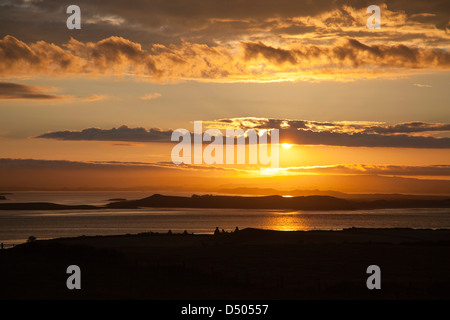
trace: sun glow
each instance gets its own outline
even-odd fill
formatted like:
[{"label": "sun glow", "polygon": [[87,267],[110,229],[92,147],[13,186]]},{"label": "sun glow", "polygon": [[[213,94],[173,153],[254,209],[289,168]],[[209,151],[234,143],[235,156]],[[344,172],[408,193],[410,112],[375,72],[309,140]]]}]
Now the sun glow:
[{"label": "sun glow", "polygon": [[288,143],[282,143],[282,147],[286,149],[290,149],[293,145]]}]

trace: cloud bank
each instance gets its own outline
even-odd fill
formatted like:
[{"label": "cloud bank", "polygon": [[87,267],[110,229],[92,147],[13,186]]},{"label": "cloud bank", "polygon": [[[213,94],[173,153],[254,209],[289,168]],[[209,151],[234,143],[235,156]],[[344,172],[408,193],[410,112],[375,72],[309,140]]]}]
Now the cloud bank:
[{"label": "cloud bank", "polygon": [[[150,171],[164,171],[162,172],[185,170],[206,171],[237,172],[243,173],[246,170],[203,165],[176,165],[171,162],[160,162],[150,163],[142,162],[96,161],[78,161],[56,160],[18,159],[4,158],[0,158],[0,169],[6,170],[11,169],[62,170],[110,170],[127,171],[131,170]],[[279,168],[280,172],[284,172],[290,174],[298,174],[361,175],[400,176],[407,176],[416,177],[421,176],[450,177],[450,165],[411,166],[393,165],[350,164],[337,164],[339,165],[298,167],[293,167]],[[249,168],[249,173],[253,170]]]},{"label": "cloud bank", "polygon": [[[221,119],[213,121],[204,122],[205,128],[216,128],[220,130],[241,128],[245,131],[253,129],[257,131],[273,129],[279,129],[281,143],[286,142],[301,145],[322,145],[356,147],[387,147],[410,148],[450,148],[450,138],[433,136],[429,134],[437,134],[450,131],[450,124],[418,122],[403,123],[389,125],[381,123],[363,122],[322,122],[302,120],[255,118],[233,118],[231,119]],[[36,137],[41,138],[63,140],[108,141],[149,142],[162,142],[171,143],[172,130],[164,130],[157,128],[146,129],[141,127],[133,128],[126,126],[109,129],[89,128],[78,131],[69,131],[71,130],[49,132]]]},{"label": "cloud bank", "polygon": [[[147,42],[167,44],[180,43],[182,39],[191,42],[209,44],[229,43],[238,39],[245,39],[264,42],[276,38],[292,43],[305,41],[324,42],[340,37],[357,37],[361,40],[365,39],[416,42],[428,45],[448,43],[448,37],[450,8],[445,0],[387,0],[382,3],[370,3],[380,5],[382,12],[382,28],[375,33],[367,30],[365,23],[368,16],[366,9],[370,2],[358,0],[317,0],[313,1],[271,0],[230,0],[225,3],[219,0],[134,0],[132,6],[121,0],[100,1],[86,0],[78,0],[77,4],[82,8],[83,28],[77,34],[82,42],[93,42],[101,40],[99,35],[116,35],[141,43]],[[0,29],[6,34],[12,34],[30,43],[41,40],[61,45],[74,33],[69,32],[65,26],[67,3],[57,0],[16,0],[0,2]]]},{"label": "cloud bank", "polygon": [[447,50],[410,47],[403,45],[367,45],[354,39],[342,39],[331,45],[323,46],[307,45],[285,48],[272,46],[259,42],[241,42],[235,49],[220,45],[214,46],[184,42],[178,45],[168,45],[154,44],[148,51],[140,44],[121,37],[113,36],[97,42],[82,42],[72,39],[61,46],[43,41],[28,44],[9,35],[0,40],[0,75],[6,77],[47,75],[60,76],[130,76],[161,83],[185,80],[210,81],[274,81],[317,80],[326,79],[345,80],[402,74],[419,69],[447,70],[450,66],[450,54]]}]

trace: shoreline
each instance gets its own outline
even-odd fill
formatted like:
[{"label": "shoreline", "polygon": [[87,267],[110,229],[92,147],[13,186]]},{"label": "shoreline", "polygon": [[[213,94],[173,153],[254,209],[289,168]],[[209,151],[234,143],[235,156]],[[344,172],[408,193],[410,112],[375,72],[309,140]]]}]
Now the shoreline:
[{"label": "shoreline", "polygon": [[[221,232],[217,235],[215,235],[214,230],[207,232],[191,232],[188,230],[183,231],[170,231],[172,232],[153,231],[134,233],[101,234],[95,235],[86,235],[68,236],[49,238],[36,238],[36,241],[42,242],[46,241],[63,242],[67,241],[71,242],[75,242],[79,241],[83,242],[91,240],[95,241],[97,239],[103,240],[110,239],[119,239],[149,237],[153,236],[158,237],[173,236],[171,237],[184,236],[200,236],[198,237],[213,236],[217,238],[214,239],[221,239],[216,237],[218,237],[233,234],[237,231],[229,231]],[[347,228],[325,229],[293,230],[279,230],[256,228],[249,227],[238,231],[239,232],[249,232],[249,230],[260,233],[268,232],[269,233],[283,233],[302,234],[306,236],[310,233],[321,234],[330,234],[339,237],[338,233],[346,234],[347,233],[379,233],[402,232],[450,232],[450,228],[412,228],[400,227],[378,228],[354,227]],[[29,239],[23,239],[1,240],[5,249],[11,248],[27,244]]]},{"label": "shoreline", "polygon": [[320,240],[325,238],[331,243],[347,242],[358,240],[358,243],[368,242],[373,243],[388,243],[388,240],[394,243],[408,243],[435,242],[443,243],[448,241],[450,246],[450,228],[437,228],[433,229],[427,228],[360,228],[353,227],[336,230],[302,230],[288,231],[265,229],[249,228],[245,228],[241,230],[229,232],[220,232],[214,235],[214,232],[201,234],[197,233],[183,232],[144,232],[132,234],[124,234],[102,235],[65,237],[37,240],[35,241],[41,241],[68,242],[72,243],[81,242],[116,240],[127,240],[131,239],[139,241],[144,238],[148,240],[152,240],[152,237],[169,239],[184,237],[195,237],[212,239],[217,241],[221,240],[225,241],[238,236],[240,240],[244,236],[247,241],[252,237],[274,237],[281,238],[285,237],[290,241],[294,237],[304,238],[310,241],[319,239],[315,236],[320,236]]}]

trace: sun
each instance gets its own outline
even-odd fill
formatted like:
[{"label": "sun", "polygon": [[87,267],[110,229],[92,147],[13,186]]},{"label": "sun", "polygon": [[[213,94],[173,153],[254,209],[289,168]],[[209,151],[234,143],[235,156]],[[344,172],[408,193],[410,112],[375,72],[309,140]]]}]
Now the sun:
[{"label": "sun", "polygon": [[292,144],[286,143],[282,143],[282,147],[286,149],[290,149],[292,146]]}]

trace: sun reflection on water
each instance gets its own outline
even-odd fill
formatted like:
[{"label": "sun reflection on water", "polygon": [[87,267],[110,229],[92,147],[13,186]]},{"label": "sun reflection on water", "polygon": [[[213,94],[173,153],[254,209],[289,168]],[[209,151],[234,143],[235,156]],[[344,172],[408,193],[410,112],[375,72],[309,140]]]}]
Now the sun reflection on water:
[{"label": "sun reflection on water", "polygon": [[273,214],[267,217],[266,221],[264,221],[264,228],[267,229],[281,231],[293,231],[306,230],[310,230],[311,228],[306,222],[302,216],[301,212],[295,211],[287,211],[285,212],[273,212]]}]

